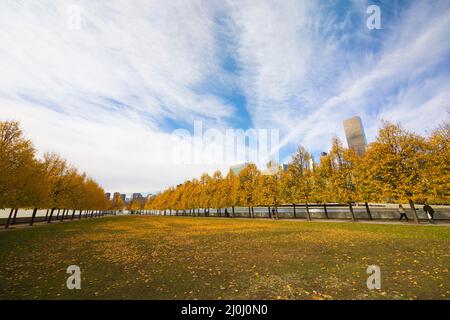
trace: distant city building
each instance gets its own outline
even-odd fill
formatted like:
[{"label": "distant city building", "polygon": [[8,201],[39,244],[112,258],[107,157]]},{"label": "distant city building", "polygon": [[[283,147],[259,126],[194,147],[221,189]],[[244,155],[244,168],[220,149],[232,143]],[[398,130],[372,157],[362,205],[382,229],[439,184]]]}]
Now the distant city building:
[{"label": "distant city building", "polygon": [[105,193],[106,198],[109,200],[111,199],[111,193]]},{"label": "distant city building", "polygon": [[367,143],[362,123],[361,119],[358,115],[349,119],[343,121],[344,128],[347,141],[348,147],[356,152],[360,156],[364,155]]},{"label": "distant city building", "polygon": [[121,194],[120,196],[125,203],[126,201],[126,194]]},{"label": "distant city building", "polygon": [[248,164],[249,163],[244,163],[242,164],[234,165],[230,167],[230,169],[233,173],[235,175],[239,175],[239,174]]},{"label": "distant city building", "polygon": [[289,166],[288,164],[282,164],[282,168],[283,172],[287,171]]},{"label": "distant city building", "polygon": [[321,157],[323,157],[327,156],[327,152],[321,152]]},{"label": "distant city building", "polygon": [[141,193],[133,193],[132,196],[132,200],[142,199],[143,197]]},{"label": "distant city building", "polygon": [[120,192],[114,192],[112,199],[115,203],[116,201],[117,203],[118,199],[122,199],[125,203],[125,197],[124,199],[125,195],[123,194],[118,193]]}]

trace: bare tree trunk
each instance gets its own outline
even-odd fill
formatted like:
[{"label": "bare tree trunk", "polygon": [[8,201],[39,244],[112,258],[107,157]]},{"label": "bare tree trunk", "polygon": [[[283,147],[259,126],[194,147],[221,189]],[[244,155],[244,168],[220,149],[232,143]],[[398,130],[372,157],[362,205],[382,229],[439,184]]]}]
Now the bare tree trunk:
[{"label": "bare tree trunk", "polygon": [[65,217],[65,214],[67,209],[63,209],[62,215],[61,218],[61,222],[63,222]]},{"label": "bare tree trunk", "polygon": [[10,211],[7,221],[5,225],[5,228],[8,228],[9,227],[12,215],[13,215],[14,210],[13,207]]},{"label": "bare tree trunk", "polygon": [[369,207],[368,203],[366,201],[365,204],[366,211],[370,220],[373,220]]},{"label": "bare tree trunk", "polygon": [[45,221],[47,221],[49,212],[49,209],[47,209],[45,217]]},{"label": "bare tree trunk", "polygon": [[75,215],[75,210],[73,210],[71,218],[71,220],[73,220]]},{"label": "bare tree trunk", "polygon": [[294,219],[296,219],[297,218],[296,213],[296,206],[294,202],[293,204],[293,209]]},{"label": "bare tree trunk", "polygon": [[235,215],[235,208],[236,207],[232,206],[232,216],[234,219]]},{"label": "bare tree trunk", "polygon": [[414,205],[414,201],[413,203],[412,199],[408,199],[411,209],[413,213],[414,223],[416,224],[420,223],[419,222],[416,209]]},{"label": "bare tree trunk", "polygon": [[309,208],[308,203],[304,204],[306,205],[306,212],[308,221],[311,221],[311,218]]},{"label": "bare tree trunk", "polygon": [[324,214],[325,212],[326,219],[329,219],[327,208],[326,203],[323,204],[324,210]]},{"label": "bare tree trunk", "polygon": [[47,223],[51,223],[52,218],[55,208],[52,208],[50,213],[49,220],[48,218]]},{"label": "bare tree trunk", "polygon": [[353,222],[355,222],[355,217],[352,204],[353,203],[349,202],[349,207],[351,215],[352,221]]},{"label": "bare tree trunk", "polygon": [[36,208],[34,208],[31,219],[30,224],[30,226],[32,226],[34,222],[36,214],[38,209]]},{"label": "bare tree trunk", "polygon": [[11,224],[14,225],[15,224],[18,211],[18,208],[16,208],[14,212],[14,216]]}]

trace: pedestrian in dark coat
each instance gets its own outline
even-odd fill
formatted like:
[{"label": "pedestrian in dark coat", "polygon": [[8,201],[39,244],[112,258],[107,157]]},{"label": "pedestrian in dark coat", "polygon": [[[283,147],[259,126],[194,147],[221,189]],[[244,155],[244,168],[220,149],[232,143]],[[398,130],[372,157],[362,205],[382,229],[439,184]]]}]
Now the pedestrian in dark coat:
[{"label": "pedestrian in dark coat", "polygon": [[425,201],[425,203],[423,207],[424,212],[426,213],[430,223],[434,223],[434,209],[429,205],[427,201]]}]

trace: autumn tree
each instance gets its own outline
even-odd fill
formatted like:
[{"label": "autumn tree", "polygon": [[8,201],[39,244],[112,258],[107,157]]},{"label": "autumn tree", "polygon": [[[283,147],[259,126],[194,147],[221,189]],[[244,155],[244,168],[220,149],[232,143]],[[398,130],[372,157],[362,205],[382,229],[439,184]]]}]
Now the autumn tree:
[{"label": "autumn tree", "polygon": [[[257,197],[257,183],[260,173],[255,164],[249,164],[239,173],[238,178],[239,183],[238,188],[238,204],[242,206],[248,206],[250,211],[252,207],[258,203],[256,203]],[[251,212],[248,214],[251,215]]]},{"label": "autumn tree", "polygon": [[364,165],[367,169],[366,182],[371,190],[383,196],[384,200],[391,201],[402,201],[410,199],[417,200],[421,199],[426,191],[427,184],[425,179],[427,158],[426,153],[427,146],[424,138],[409,132],[398,125],[385,122],[380,130],[376,140],[368,146]]},{"label": "autumn tree", "polygon": [[426,141],[425,167],[425,171],[423,175],[425,188],[423,196],[432,201],[445,204],[450,202],[450,123],[446,122],[437,128]]},{"label": "autumn tree", "polygon": [[46,153],[42,160],[37,159],[31,141],[25,138],[17,122],[10,122],[0,122],[0,208],[11,208],[10,216],[6,226],[8,226],[12,211],[15,208],[14,220],[19,208],[33,209],[31,224],[33,223],[37,210],[41,208],[52,208],[50,217],[55,209],[63,209],[63,214],[68,213],[68,209],[80,208],[87,201],[92,209],[100,210],[108,206],[103,190],[98,184],[89,192],[83,192],[91,187],[84,174],[79,174],[76,169],[68,165],[66,161],[56,154]]},{"label": "autumn tree", "polygon": [[45,208],[48,198],[48,185],[42,163],[35,159],[35,151],[30,140],[24,138],[18,122],[0,122],[0,208],[11,208],[6,227],[9,225],[14,209],[14,222],[19,208],[32,208],[34,217],[38,208]]},{"label": "autumn tree", "polygon": [[226,188],[224,184],[224,180],[220,171],[215,171],[213,174],[211,181],[211,185],[210,190],[212,199],[211,200],[211,206],[218,209],[220,214],[221,214],[221,210],[225,205],[225,196]]},{"label": "autumn tree", "polygon": [[356,187],[357,187],[354,173],[355,163],[357,156],[353,150],[344,148],[341,141],[337,138],[333,138],[332,148],[328,156],[329,156],[331,163],[331,168],[330,185],[334,193],[334,198],[336,202],[347,203],[355,201],[357,196]]},{"label": "autumn tree", "polygon": [[225,178],[222,183],[222,187],[224,191],[223,204],[224,207],[232,207],[232,212],[234,208],[238,203],[239,181],[238,175],[237,177],[230,169],[229,172]]},{"label": "autumn tree", "polygon": [[117,192],[113,194],[113,198],[112,198],[110,206],[111,210],[118,211],[120,211],[124,209],[126,205],[123,199],[122,198],[120,193]]},{"label": "autumn tree", "polygon": [[306,203],[310,201],[312,194],[313,186],[311,162],[312,158],[310,153],[306,151],[305,147],[300,146],[294,154],[285,174],[281,182],[282,186],[284,200],[290,203]]},{"label": "autumn tree", "polygon": [[30,204],[31,199],[36,197],[35,192],[39,192],[41,168],[35,159],[35,151],[30,140],[25,139],[19,126],[18,122],[0,122],[0,208],[19,208]]},{"label": "autumn tree", "polygon": [[270,161],[267,165],[267,171],[262,173],[257,176],[257,185],[255,189],[256,199],[255,203],[260,204],[277,205],[281,203],[284,199],[283,198],[281,185],[282,175],[282,170],[280,165],[274,161]]},{"label": "autumn tree", "polygon": [[194,209],[192,196],[193,190],[194,187],[192,182],[188,180],[183,184],[181,192],[182,192],[180,199],[180,206],[184,213],[186,213],[186,210],[190,210]]}]

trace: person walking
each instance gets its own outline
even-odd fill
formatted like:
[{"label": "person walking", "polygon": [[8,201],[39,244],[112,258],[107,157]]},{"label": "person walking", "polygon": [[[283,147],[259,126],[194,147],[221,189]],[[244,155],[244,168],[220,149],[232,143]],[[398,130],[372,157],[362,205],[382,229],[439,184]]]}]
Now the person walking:
[{"label": "person walking", "polygon": [[407,221],[409,220],[406,214],[406,212],[403,206],[401,205],[403,204],[399,204],[398,212],[400,213],[400,217],[399,221],[401,221],[404,217],[406,220]]},{"label": "person walking", "polygon": [[429,220],[429,223],[434,223],[434,210],[428,203],[426,199],[423,208],[424,212],[426,213]]},{"label": "person walking", "polygon": [[225,208],[225,216],[228,217],[229,217],[229,214],[227,208]]},{"label": "person walking", "polygon": [[276,209],[275,208],[274,206],[272,209],[272,215],[273,219],[278,220],[278,213]]}]

